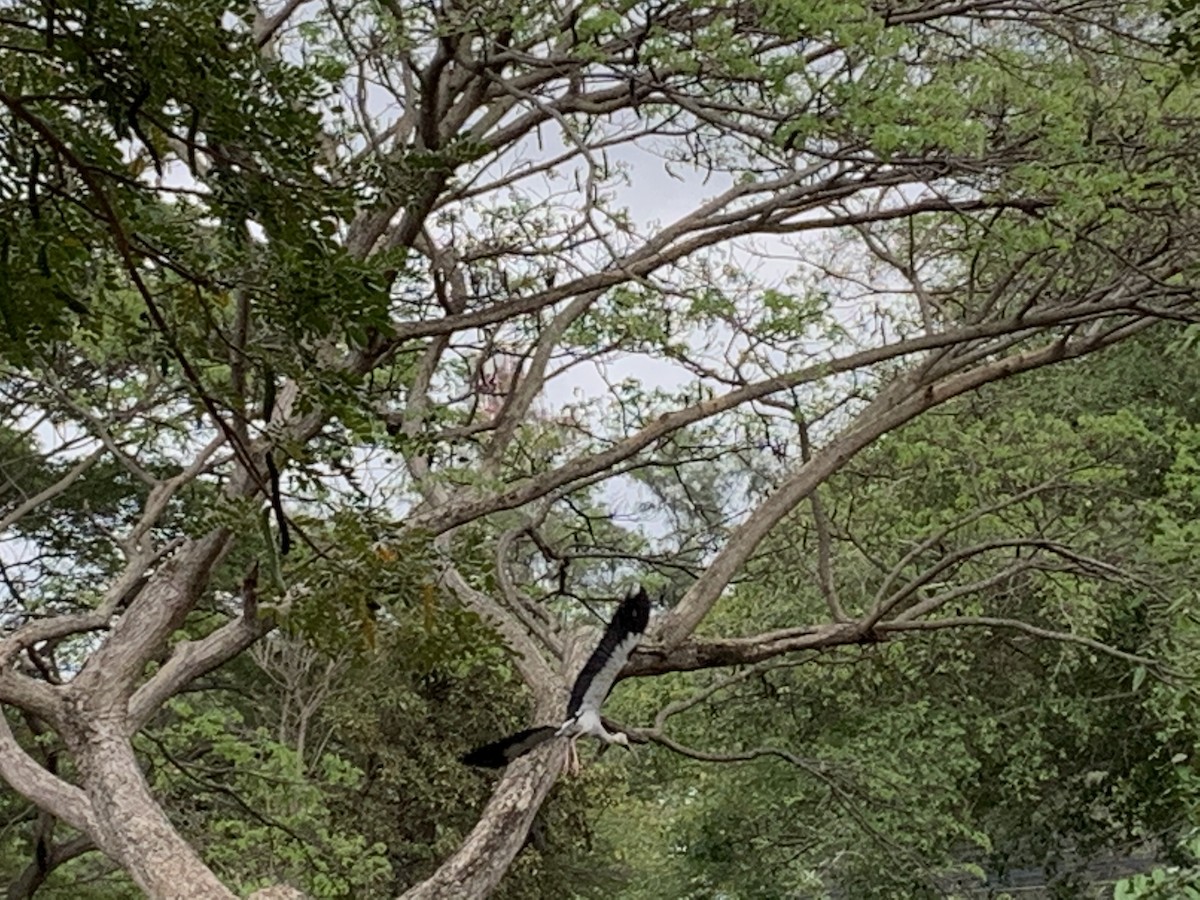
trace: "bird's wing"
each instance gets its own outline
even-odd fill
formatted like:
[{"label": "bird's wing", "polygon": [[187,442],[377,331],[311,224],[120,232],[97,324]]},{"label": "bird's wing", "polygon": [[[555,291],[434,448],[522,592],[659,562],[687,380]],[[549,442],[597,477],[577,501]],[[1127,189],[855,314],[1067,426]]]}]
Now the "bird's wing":
[{"label": "bird's wing", "polygon": [[619,606],[607,627],[597,647],[585,664],[574,684],[567,712],[568,721],[585,708],[598,711],[611,690],[618,674],[643,636],[649,620],[650,601],[643,587],[636,592],[626,597]]},{"label": "bird's wing", "polygon": [[501,768],[554,737],[557,731],[556,726],[540,726],[521,731],[495,742],[479,747],[460,757],[461,762],[473,766],[489,768]]}]

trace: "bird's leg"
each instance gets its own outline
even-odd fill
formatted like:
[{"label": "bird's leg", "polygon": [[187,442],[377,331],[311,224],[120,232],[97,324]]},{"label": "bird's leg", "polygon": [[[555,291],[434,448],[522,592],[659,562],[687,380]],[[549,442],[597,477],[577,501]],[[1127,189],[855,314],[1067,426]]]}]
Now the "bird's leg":
[{"label": "bird's leg", "polygon": [[569,738],[569,744],[567,768],[568,774],[572,776],[578,776],[580,772],[580,767],[577,746],[578,735]]}]

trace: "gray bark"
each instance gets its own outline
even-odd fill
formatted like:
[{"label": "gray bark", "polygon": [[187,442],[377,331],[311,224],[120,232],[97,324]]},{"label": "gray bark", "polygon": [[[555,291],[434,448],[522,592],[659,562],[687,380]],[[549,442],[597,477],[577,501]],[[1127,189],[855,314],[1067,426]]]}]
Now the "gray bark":
[{"label": "gray bark", "polygon": [[231,900],[236,896],[225,887],[172,825],[151,793],[126,734],[124,723],[118,719],[90,717],[81,721],[67,742],[94,810],[95,828],[92,836],[104,853],[120,865],[148,897],[158,900]]},{"label": "gray bark", "polygon": [[427,880],[413,887],[403,895],[403,900],[471,900],[488,896],[500,881],[523,846],[533,820],[561,771],[565,756],[565,741],[556,740],[510,765],[475,827],[454,854]]}]

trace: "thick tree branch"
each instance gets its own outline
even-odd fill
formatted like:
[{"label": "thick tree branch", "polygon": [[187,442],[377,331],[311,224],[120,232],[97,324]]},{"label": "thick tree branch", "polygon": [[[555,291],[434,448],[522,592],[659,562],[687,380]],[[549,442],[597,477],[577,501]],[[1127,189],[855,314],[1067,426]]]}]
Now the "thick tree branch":
[{"label": "thick tree branch", "polygon": [[524,844],[524,838],[537,813],[558,776],[565,760],[565,741],[552,741],[507,767],[490,801],[481,814],[478,822],[454,854],[429,878],[402,894],[402,900],[460,900],[465,897],[484,897],[489,895]]},{"label": "thick tree branch", "polygon": [[661,674],[757,663],[801,650],[821,650],[845,645],[877,643],[879,638],[863,630],[854,623],[835,623],[799,627],[742,638],[689,638],[669,649],[661,644],[647,643],[637,648],[620,677],[642,677]]},{"label": "thick tree branch", "polygon": [[20,746],[5,717],[0,713],[0,774],[9,786],[35,805],[78,830],[94,838],[97,833],[97,824],[90,801],[84,791],[52,774],[39,764]]},{"label": "thick tree branch", "polygon": [[145,667],[178,628],[204,589],[213,567],[228,545],[229,533],[218,528],[201,538],[187,542],[176,555],[160,569],[114,624],[102,646],[91,655],[80,672],[65,689],[76,701],[94,709],[119,707],[121,715],[125,714],[125,703],[132,693]]},{"label": "thick tree branch", "polygon": [[274,621],[268,616],[257,616],[253,611],[244,613],[198,641],[184,641],[176,645],[169,658],[156,673],[134,692],[129,702],[129,732],[133,733],[141,729],[165,702],[202,676],[218,668],[251,646],[274,628]]},{"label": "thick tree branch", "polygon": [[472,587],[453,566],[445,569],[443,576],[446,583],[465,606],[477,611],[487,621],[494,625],[510,647],[516,652],[515,663],[525,682],[533,692],[539,708],[552,705],[552,698],[562,687],[562,680],[551,668],[530,634],[515,615],[502,607],[486,594]]}]

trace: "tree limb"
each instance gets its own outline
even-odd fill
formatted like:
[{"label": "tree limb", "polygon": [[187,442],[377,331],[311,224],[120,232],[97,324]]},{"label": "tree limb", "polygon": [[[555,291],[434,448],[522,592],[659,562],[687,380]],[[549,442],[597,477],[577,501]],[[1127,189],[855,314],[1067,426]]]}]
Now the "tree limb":
[{"label": "tree limb", "polygon": [[[1015,355],[995,360],[927,385],[906,383],[903,378],[892,383],[857,417],[856,421],[799,468],[740,525],[711,563],[704,577],[697,581],[660,624],[659,635],[668,649],[680,644],[699,624],[737,571],[771,529],[819,484],[870,443],[925,411],[983,385],[1055,362],[1084,355],[1110,345],[1118,332],[1103,332],[1093,335],[1083,335],[1074,341],[1055,341]],[[1153,319],[1133,319],[1126,327],[1139,331],[1153,324]]]},{"label": "tree limb", "polygon": [[1160,661],[1124,651],[1089,637],[1039,627],[1017,619],[990,617],[961,616],[936,619],[880,622],[875,631],[883,634],[979,627],[1013,630],[1025,633],[1038,638],[1076,644],[1123,661],[1153,669],[1163,669]]},{"label": "tree limb", "polygon": [[126,712],[125,705],[145,667],[180,625],[205,587],[213,566],[228,546],[229,534],[225,529],[216,529],[202,538],[188,541],[175,556],[160,569],[114,624],[102,646],[91,654],[81,671],[64,689],[75,701],[96,709],[119,707],[122,717]]},{"label": "tree limb", "polygon": [[0,714],[0,774],[12,789],[40,808],[45,810],[77,830],[95,838],[97,825],[90,801],[84,791],[50,773],[33,759],[18,743],[5,717]]}]

